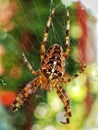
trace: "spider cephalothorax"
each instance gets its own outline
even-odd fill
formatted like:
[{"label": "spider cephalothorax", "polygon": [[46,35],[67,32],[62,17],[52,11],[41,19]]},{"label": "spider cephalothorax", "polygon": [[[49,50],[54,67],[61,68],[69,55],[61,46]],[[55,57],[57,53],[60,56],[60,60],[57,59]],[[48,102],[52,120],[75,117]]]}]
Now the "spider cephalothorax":
[{"label": "spider cephalothorax", "polygon": [[83,71],[85,66],[81,68],[80,72],[77,74],[75,74],[75,76],[67,78],[68,74],[65,71],[65,61],[69,55],[70,48],[69,37],[70,20],[69,13],[68,9],[66,9],[67,15],[66,34],[65,40],[66,44],[66,48],[64,52],[63,48],[58,44],[54,44],[49,48],[47,52],[45,52],[45,46],[48,36],[49,29],[51,22],[55,9],[52,9],[51,13],[48,20],[46,27],[46,31],[45,31],[43,40],[41,44],[41,48],[40,52],[41,58],[41,63],[40,68],[38,71],[34,71],[34,70],[26,58],[25,54],[24,53],[22,54],[23,58],[24,61],[26,65],[32,74],[37,75],[35,79],[28,83],[22,90],[18,92],[15,100],[11,106],[14,112],[15,111],[21,106],[28,97],[30,95],[35,92],[38,87],[39,87],[44,90],[50,90],[51,87],[55,89],[57,94],[60,98],[64,105],[65,115],[64,115],[66,118],[66,122],[62,121],[62,123],[69,123],[69,118],[71,117],[70,102],[69,98],[66,92],[63,87],[63,83],[67,83],[71,81],[71,80],[75,78]]}]

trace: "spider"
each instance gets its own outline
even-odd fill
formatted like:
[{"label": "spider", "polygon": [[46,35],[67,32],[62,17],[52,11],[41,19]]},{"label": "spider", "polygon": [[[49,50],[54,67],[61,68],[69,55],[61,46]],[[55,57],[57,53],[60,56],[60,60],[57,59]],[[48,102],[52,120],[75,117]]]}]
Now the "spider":
[{"label": "spider", "polygon": [[26,58],[25,54],[23,52],[22,54],[23,60],[26,65],[30,71],[33,75],[37,75],[35,79],[28,83],[23,89],[18,92],[15,100],[11,106],[11,109],[12,107],[13,111],[17,111],[20,106],[23,105],[24,102],[28,97],[29,96],[36,91],[39,86],[41,89],[49,91],[52,87],[53,88],[55,89],[57,94],[63,103],[64,104],[65,116],[66,121],[61,121],[61,122],[66,124],[70,122],[70,117],[72,116],[70,108],[70,101],[69,97],[63,87],[63,84],[66,83],[70,82],[73,79],[79,76],[80,73],[82,73],[82,72],[86,66],[84,65],[78,73],[71,77],[67,78],[67,74],[68,75],[65,71],[65,62],[69,55],[70,49],[70,41],[69,37],[70,23],[70,18],[69,11],[66,7],[66,15],[67,19],[66,28],[66,33],[65,31],[66,36],[65,38],[66,48],[64,52],[63,47],[58,44],[53,44],[45,53],[45,45],[47,41],[49,29],[55,10],[55,8],[52,9],[47,22],[46,28],[41,46],[40,54],[41,62],[40,69],[37,71],[34,70]]}]

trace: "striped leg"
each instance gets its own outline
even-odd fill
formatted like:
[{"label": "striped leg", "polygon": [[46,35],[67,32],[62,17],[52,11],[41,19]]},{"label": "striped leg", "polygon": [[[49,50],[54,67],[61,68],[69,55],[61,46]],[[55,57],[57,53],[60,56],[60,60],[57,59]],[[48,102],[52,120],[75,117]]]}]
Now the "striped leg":
[{"label": "striped leg", "polygon": [[61,121],[61,123],[66,124],[68,124],[70,122],[69,119],[71,116],[70,103],[69,97],[68,96],[66,92],[63,88],[62,86],[56,86],[58,87],[54,87],[56,88],[56,92],[62,101],[64,105],[65,115],[64,115],[66,118],[66,122]]},{"label": "striped leg", "polygon": [[44,35],[43,40],[41,44],[41,52],[40,50],[41,62],[43,60],[45,52],[45,46],[48,36],[49,29],[52,19],[55,9],[53,8],[50,15],[47,23],[46,28]]},{"label": "striped leg", "polygon": [[72,81],[72,80],[76,78],[85,70],[86,66],[85,64],[84,66],[82,66],[80,71],[78,73],[71,77],[67,78],[67,79],[66,81],[66,76],[69,74],[65,73],[63,77],[58,80],[64,83],[67,83]]},{"label": "striped leg", "polygon": [[30,95],[36,91],[38,85],[39,87],[40,83],[40,80],[41,79],[37,78],[27,84],[23,89],[18,92],[15,100],[11,106],[11,108],[13,111],[17,111],[20,106],[23,105],[24,102],[29,96]]},{"label": "striped leg", "polygon": [[27,59],[24,53],[22,53],[23,60],[27,67],[30,71],[31,73],[37,75],[35,74],[40,74],[40,71],[34,71],[34,70]]},{"label": "striped leg", "polygon": [[66,49],[64,53],[64,57],[67,58],[69,56],[70,48],[70,44],[69,35],[70,23],[70,17],[68,9],[67,10],[67,20],[66,31],[66,35],[65,39],[66,43]]}]

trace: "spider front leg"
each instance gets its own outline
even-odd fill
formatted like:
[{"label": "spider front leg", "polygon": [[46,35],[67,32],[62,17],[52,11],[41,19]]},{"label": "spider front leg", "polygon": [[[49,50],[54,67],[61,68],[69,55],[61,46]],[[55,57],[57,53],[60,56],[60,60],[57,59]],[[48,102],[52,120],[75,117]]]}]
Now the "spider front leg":
[{"label": "spider front leg", "polygon": [[66,122],[61,121],[61,123],[66,124],[68,124],[70,122],[69,119],[71,116],[70,103],[69,97],[68,96],[66,92],[61,85],[58,85],[55,87],[56,91],[56,92],[60,98],[64,105],[65,113],[65,115],[64,115],[66,118]]},{"label": "spider front leg", "polygon": [[67,12],[67,18],[66,31],[66,35],[65,39],[66,45],[66,49],[64,53],[64,56],[66,60],[69,55],[70,49],[70,39],[69,35],[70,23],[70,17],[68,8],[66,14]]},{"label": "spider front leg", "polygon": [[11,106],[11,108],[13,111],[17,111],[20,106],[23,105],[24,101],[28,98],[28,96],[35,92],[38,87],[40,84],[40,77],[37,78],[27,84],[22,90],[18,92],[15,100]]},{"label": "spider front leg", "polygon": [[30,72],[35,75],[40,74],[40,71],[36,71],[34,70],[29,62],[26,57],[24,53],[22,53],[23,60]]},{"label": "spider front leg", "polygon": [[40,50],[41,62],[43,60],[45,53],[45,45],[47,41],[48,35],[49,30],[52,19],[53,15],[55,11],[55,8],[53,8],[48,19],[47,26],[46,24],[46,29],[44,35],[43,40],[41,44],[41,52]]}]

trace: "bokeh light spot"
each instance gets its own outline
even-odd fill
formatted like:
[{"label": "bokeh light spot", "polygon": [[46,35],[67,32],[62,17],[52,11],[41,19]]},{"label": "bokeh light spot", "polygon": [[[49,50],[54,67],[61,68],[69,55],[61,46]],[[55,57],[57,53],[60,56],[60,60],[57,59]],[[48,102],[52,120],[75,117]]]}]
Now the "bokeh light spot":
[{"label": "bokeh light spot", "polygon": [[50,117],[48,116],[52,113],[49,111],[49,108],[47,104],[45,103],[40,103],[35,110],[34,114],[36,118],[41,119],[45,119],[43,118]]},{"label": "bokeh light spot", "polygon": [[63,104],[56,93],[57,92],[51,91],[52,92],[48,93],[48,101],[52,109],[52,110],[57,112],[61,110],[63,106]]},{"label": "bokeh light spot", "polygon": [[56,128],[54,126],[50,125],[47,126],[43,129],[46,130],[56,130]]},{"label": "bokeh light spot", "polygon": [[42,126],[39,124],[34,124],[32,128],[30,129],[33,130],[42,130]]},{"label": "bokeh light spot", "polygon": [[64,116],[65,112],[63,111],[62,111],[58,113],[56,117],[56,120],[59,124],[62,120],[62,122],[66,122],[66,117]]},{"label": "bokeh light spot", "polygon": [[82,34],[82,30],[81,30],[80,26],[76,25],[72,25],[70,32],[72,37],[75,39],[76,39],[80,38]]}]

